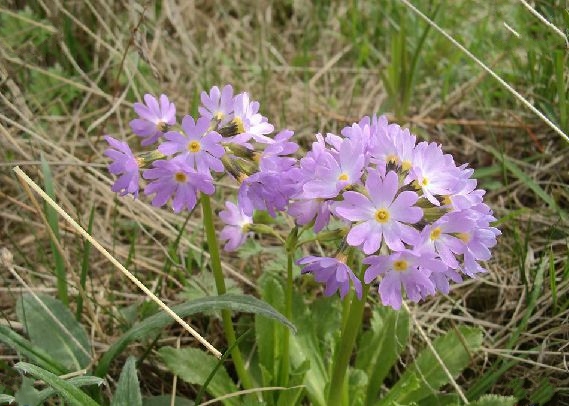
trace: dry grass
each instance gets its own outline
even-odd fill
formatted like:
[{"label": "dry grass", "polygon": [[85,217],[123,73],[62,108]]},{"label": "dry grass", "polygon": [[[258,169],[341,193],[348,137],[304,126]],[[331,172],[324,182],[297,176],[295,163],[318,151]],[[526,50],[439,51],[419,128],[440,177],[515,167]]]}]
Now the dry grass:
[{"label": "dry grass", "polygon": [[[350,59],[354,45],[338,32],[349,7],[342,2],[332,3],[322,16],[309,1],[274,4],[270,2],[163,2],[161,15],[156,18],[154,7],[101,0],[84,1],[37,2],[47,15],[41,29],[51,33],[52,55],[37,55],[30,43],[0,45],[0,169],[0,244],[12,251],[17,272],[38,292],[55,292],[48,229],[21,188],[11,168],[17,164],[41,185],[40,153],[52,168],[58,203],[81,223],[86,225],[92,206],[96,212],[92,235],[123,264],[130,260],[130,269],[168,303],[176,300],[182,284],[160,270],[168,255],[168,242],[175,239],[183,217],[151,207],[142,200],[118,199],[110,190],[111,179],[105,168],[103,133],[129,138],[128,121],[132,118],[131,105],[146,92],[165,92],[176,102],[179,112],[188,112],[195,107],[196,94],[209,85],[230,83],[261,101],[262,111],[278,128],[289,127],[307,141],[315,132],[333,132],[362,115],[380,111],[387,96],[376,68],[357,67]],[[555,133],[523,108],[487,105],[477,89],[490,78],[477,71],[477,75],[453,84],[450,94],[443,100],[434,77],[418,85],[408,121],[420,136],[443,143],[444,149],[475,168],[495,167],[496,172],[481,181],[490,190],[486,198],[499,217],[509,217],[501,226],[503,232],[486,276],[455,288],[450,297],[439,296],[412,309],[420,324],[432,337],[458,324],[478,325],[484,332],[484,350],[474,358],[471,377],[479,376],[501,357],[520,361],[494,386],[493,393],[511,394],[509,382],[518,377],[531,392],[547,376],[556,387],[569,389],[566,359],[569,310],[554,310],[549,285],[549,257],[556,277],[560,280],[567,265],[567,219],[563,220],[524,182],[507,171],[492,151],[508,156],[521,170],[555,200],[560,209],[568,211],[569,150]],[[96,252],[91,253],[84,320],[99,353],[120,334],[117,309],[144,300],[144,296]],[[47,105],[26,87],[29,74],[55,75],[48,67],[62,59],[74,68],[74,76],[56,75],[53,84],[74,89],[75,96],[71,102],[56,98]],[[60,225],[72,295],[77,293],[78,265],[82,250],[82,239],[62,221]],[[6,273],[2,273],[1,321],[15,326],[13,308],[22,286]],[[61,38],[61,23],[68,17],[77,42],[84,44],[92,63],[90,71]],[[182,238],[179,252],[201,252],[200,217],[196,211],[187,224],[193,238]],[[539,266],[545,266],[545,280],[533,313],[524,321],[532,278]],[[254,290],[255,280],[239,271],[246,265],[232,256],[223,263],[228,274],[249,290]],[[144,384],[149,392],[161,392],[168,388],[163,369],[146,367]],[[217,345],[216,325],[197,325]],[[311,60],[305,64],[292,64],[300,55],[304,43]],[[521,323],[528,323],[512,347],[507,343]],[[567,295],[569,278],[557,285],[559,299]],[[467,389],[471,383],[466,376],[458,383]],[[175,331],[161,342],[175,343]],[[53,115],[52,105],[62,106],[61,114]],[[3,359],[11,359],[11,353],[3,352]],[[568,401],[559,395],[557,405]],[[141,233],[131,233],[134,223]],[[417,338],[413,346],[424,346]]]}]

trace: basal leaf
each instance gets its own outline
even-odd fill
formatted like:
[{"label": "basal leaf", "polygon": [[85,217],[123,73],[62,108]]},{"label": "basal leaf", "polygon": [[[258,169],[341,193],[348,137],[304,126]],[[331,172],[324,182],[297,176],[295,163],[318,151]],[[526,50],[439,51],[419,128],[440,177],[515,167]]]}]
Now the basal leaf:
[{"label": "basal leaf", "polygon": [[[170,347],[164,347],[159,350],[159,355],[168,368],[180,378],[189,383],[198,385],[202,385],[216,366],[219,361],[213,356],[208,354],[197,348],[191,348],[177,349]],[[219,368],[217,372],[207,387],[207,391],[211,396],[220,397],[238,391],[238,389],[229,376],[224,368]],[[227,405],[239,405],[237,397],[222,402]]]},{"label": "basal leaf", "polygon": [[[438,389],[449,382],[449,378],[429,348],[425,348],[420,353],[413,364],[409,365],[400,379],[390,392],[395,390],[398,394],[393,401],[403,404],[408,404],[412,402],[417,402],[429,396]],[[482,340],[482,335],[479,329],[459,326],[458,331],[452,331],[434,340],[433,347],[452,376],[456,378],[470,362],[470,353],[478,350]],[[406,385],[409,379],[418,380],[420,386],[413,390],[400,391],[402,385]],[[379,404],[388,404],[382,400]]]},{"label": "basal leaf", "polygon": [[136,358],[131,356],[127,360],[121,372],[115,393],[114,394],[112,399],[111,406],[142,406],[142,400],[136,368]]},{"label": "basal leaf", "polygon": [[56,374],[63,374],[69,371],[62,365],[41,348],[33,345],[32,343],[6,326],[0,325],[0,342],[4,343],[19,353],[19,354],[35,364],[47,370]]},{"label": "basal leaf", "polygon": [[16,309],[19,321],[23,324],[32,343],[46,352],[69,370],[74,371],[88,367],[91,360],[90,342],[86,332],[83,327],[75,318],[71,311],[58,300],[46,295],[37,295],[42,304],[33,296],[25,293],[18,301]]},{"label": "basal leaf", "polygon": [[30,375],[37,379],[40,379],[50,386],[71,405],[82,406],[99,406],[95,401],[78,388],[71,383],[62,379],[50,372],[29,363],[19,362],[14,367],[22,373]]},{"label": "basal leaf", "polygon": [[[190,315],[207,311],[227,309],[236,311],[259,314],[276,320],[282,323],[294,331],[297,331],[293,324],[269,305],[262,301],[251,296],[245,295],[232,295],[225,295],[201,298],[172,307],[172,310],[182,318]],[[143,339],[154,334],[158,331],[175,322],[167,313],[160,312],[138,323],[120,337],[107,351],[102,357],[95,372],[95,376],[104,376],[107,372],[111,361],[126,348],[129,343],[135,340]]]},{"label": "basal leaf", "polygon": [[517,402],[516,398],[512,397],[506,397],[494,395],[485,395],[476,401],[470,403],[471,406],[514,406]]}]

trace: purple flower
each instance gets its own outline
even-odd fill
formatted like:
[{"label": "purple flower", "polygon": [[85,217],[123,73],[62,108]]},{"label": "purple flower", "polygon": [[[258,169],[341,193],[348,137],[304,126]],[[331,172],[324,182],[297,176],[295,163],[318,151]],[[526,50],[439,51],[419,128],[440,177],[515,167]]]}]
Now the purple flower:
[{"label": "purple flower", "polygon": [[108,135],[103,136],[111,148],[105,150],[104,155],[114,160],[108,167],[109,172],[115,175],[120,175],[110,189],[114,192],[118,192],[122,196],[129,194],[133,194],[135,198],[138,197],[140,172],[139,174],[139,161],[134,155],[126,142],[119,141]]},{"label": "purple flower", "polygon": [[234,117],[233,121],[237,124],[240,133],[246,134],[246,137],[240,136],[242,137],[237,136],[239,143],[243,143],[252,138],[261,143],[273,143],[272,139],[266,136],[274,130],[273,124],[268,123],[267,118],[258,113],[259,109],[259,103],[256,101],[250,102],[248,93],[241,93],[234,97]]},{"label": "purple flower", "polygon": [[463,254],[464,260],[464,265],[461,269],[467,276],[472,277],[477,273],[481,273],[487,271],[479,265],[477,261],[484,261],[490,259],[491,255],[490,249],[497,244],[496,237],[502,233],[496,227],[490,227],[489,222],[495,220],[490,211],[489,207],[483,203],[473,207],[470,213],[476,216],[475,221],[475,226],[467,232],[458,233],[458,237],[465,243]]},{"label": "purple flower", "polygon": [[268,144],[261,154],[259,166],[261,171],[284,171],[292,167],[297,162],[296,158],[287,156],[297,151],[299,147],[297,143],[290,141],[290,139],[294,134],[294,132],[289,130],[282,130],[276,135],[272,144]]},{"label": "purple flower", "polygon": [[211,170],[218,172],[224,172],[224,166],[219,158],[226,152],[220,143],[222,139],[221,135],[214,131],[208,131],[210,121],[205,117],[201,117],[195,122],[191,116],[185,115],[182,121],[182,127],[187,136],[174,131],[167,132],[165,135],[166,141],[159,145],[158,150],[166,155],[172,155],[178,153],[187,160],[190,166],[203,173],[207,173]]},{"label": "purple flower", "polygon": [[330,208],[331,202],[323,199],[307,199],[303,200],[298,200],[289,204],[288,210],[288,214],[295,218],[299,225],[304,225],[309,223],[313,220],[315,221],[314,226],[314,231],[317,233],[327,226],[329,222],[331,213]]},{"label": "purple flower", "polygon": [[303,198],[334,198],[347,186],[352,185],[359,182],[361,176],[364,163],[362,144],[357,140],[346,139],[341,143],[337,159],[331,152],[323,152],[318,158],[318,163],[312,176],[303,186]]},{"label": "purple flower", "polygon": [[338,203],[335,208],[335,212],[344,219],[359,223],[350,230],[347,236],[347,242],[353,246],[360,246],[365,254],[371,254],[379,249],[383,238],[391,250],[401,250],[405,249],[403,242],[411,243],[415,242],[418,232],[413,228],[405,223],[412,224],[417,222],[422,218],[423,213],[421,208],[413,206],[418,199],[417,193],[410,191],[405,191],[398,193],[399,186],[397,173],[389,171],[383,181],[377,171],[371,171],[368,176],[365,186],[370,197],[365,196],[360,193],[351,191],[343,192],[344,200]]},{"label": "purple flower", "polygon": [[226,209],[220,212],[219,216],[226,225],[222,230],[220,234],[220,241],[227,241],[224,247],[224,250],[229,251],[233,251],[243,244],[251,233],[247,231],[248,225],[252,224],[252,217],[246,215],[240,207],[231,202],[228,201],[225,203]]},{"label": "purple flower", "polygon": [[144,94],[144,100],[146,104],[136,102],[133,108],[140,118],[135,119],[130,122],[130,127],[135,134],[143,138],[141,145],[146,146],[150,145],[156,142],[161,135],[166,131],[167,127],[175,124],[176,120],[176,109],[174,103],[171,103],[165,94],[160,95],[160,102],[153,96],[149,94]]},{"label": "purple flower", "polygon": [[252,215],[253,210],[267,210],[271,216],[276,217],[276,211],[284,211],[292,195],[297,192],[296,180],[294,174],[294,170],[283,172],[256,172],[242,181],[238,194],[239,204],[247,215]]},{"label": "purple flower", "polygon": [[231,121],[234,108],[233,95],[233,89],[231,85],[225,85],[220,93],[219,87],[215,86],[211,87],[209,95],[205,91],[201,93],[201,99],[202,105],[198,109],[200,116],[206,118],[210,121],[215,120],[219,121],[219,125],[222,126]]},{"label": "purple flower", "polygon": [[475,222],[469,217],[469,213],[465,211],[460,212],[452,212],[445,215],[431,225],[427,225],[421,232],[422,250],[426,249],[431,251],[437,253],[445,264],[453,269],[457,269],[460,265],[455,256],[463,253],[465,245],[463,241],[455,235],[466,233],[475,228],[476,226]]},{"label": "purple flower", "polygon": [[416,186],[422,190],[423,196],[435,205],[439,207],[440,203],[434,195],[442,196],[451,194],[457,183],[460,179],[458,175],[458,169],[454,163],[451,156],[443,153],[439,145],[432,143],[421,142],[416,146],[413,158],[413,166],[409,175],[408,180],[414,180]]},{"label": "purple flower", "polygon": [[379,276],[382,276],[378,291],[380,295],[382,303],[398,310],[402,302],[402,287],[404,288],[408,298],[415,302],[435,293],[435,286],[429,277],[433,271],[440,270],[446,270],[447,267],[440,261],[418,253],[406,250],[408,251],[397,252],[388,256],[376,255],[365,258],[362,262],[369,265],[364,275],[364,282],[368,284]]},{"label": "purple flower", "polygon": [[343,299],[349,290],[351,279],[358,298],[362,298],[362,286],[360,280],[356,277],[351,269],[345,263],[346,258],[342,255],[338,255],[336,258],[308,256],[297,261],[297,265],[305,265],[300,273],[312,273],[316,281],[325,284],[325,296],[332,296],[336,291],[340,291],[340,297]]},{"label": "purple flower", "polygon": [[158,160],[153,163],[153,168],[145,170],[143,174],[143,178],[154,180],[146,186],[144,193],[148,195],[155,193],[152,204],[157,207],[163,206],[172,196],[172,209],[177,213],[184,209],[191,210],[195,207],[197,200],[197,192],[200,191],[209,195],[215,191],[212,179],[210,175],[195,171],[187,162],[182,156],[167,160]]}]

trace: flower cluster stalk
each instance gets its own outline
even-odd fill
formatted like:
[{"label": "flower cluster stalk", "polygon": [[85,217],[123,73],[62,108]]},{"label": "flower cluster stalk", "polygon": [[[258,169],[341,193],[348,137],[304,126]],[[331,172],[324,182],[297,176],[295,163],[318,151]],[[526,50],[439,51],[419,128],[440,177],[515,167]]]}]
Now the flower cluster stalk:
[{"label": "flower cluster stalk", "polygon": [[[216,236],[212,210],[209,196],[202,194],[201,197],[203,220],[210,257],[210,261],[213,274],[218,295],[222,295],[226,293],[226,287],[221,264],[219,248]],[[243,358],[238,345],[234,345],[236,338],[235,332],[231,318],[231,310],[222,310],[222,319],[225,335],[228,342],[228,346],[232,347],[231,354],[238,376],[241,381],[244,388],[249,389],[253,388],[253,383],[249,374],[245,368]]]},{"label": "flower cluster stalk", "polygon": [[334,355],[332,369],[332,376],[329,387],[328,399],[327,406],[337,406],[342,405],[344,382],[349,362],[354,346],[356,338],[361,326],[369,285],[364,285],[363,290],[362,299],[353,294],[352,300],[347,320],[343,320],[343,328],[340,341]]}]

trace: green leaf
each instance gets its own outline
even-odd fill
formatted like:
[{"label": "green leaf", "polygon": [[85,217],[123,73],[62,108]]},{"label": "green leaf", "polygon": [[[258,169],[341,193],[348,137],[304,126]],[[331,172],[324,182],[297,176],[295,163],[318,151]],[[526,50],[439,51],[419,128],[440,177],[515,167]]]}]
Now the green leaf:
[{"label": "green leaf", "polygon": [[82,406],[99,406],[94,400],[72,384],[45,370],[29,363],[19,362],[14,367],[23,374],[28,374],[34,377],[34,378],[43,380],[46,384],[50,385],[54,390],[68,402],[73,405]]},{"label": "green leaf", "polygon": [[0,342],[4,343],[19,353],[20,356],[26,358],[39,366],[56,374],[63,374],[70,371],[68,369],[55,360],[46,352],[41,348],[35,346],[29,341],[6,326],[0,325]]},{"label": "green leaf", "polygon": [[4,394],[0,394],[0,405],[3,404],[10,404],[15,402],[16,401],[14,397],[9,395]]},{"label": "green leaf", "polygon": [[469,404],[472,406],[513,406],[517,403],[517,399],[513,397],[506,397],[494,395],[485,395],[476,401]]},{"label": "green leaf", "polygon": [[[142,405],[145,406],[171,406],[171,399],[172,399],[171,395],[161,395],[159,396],[155,396],[143,398]],[[188,399],[176,396],[174,402],[174,406],[194,406],[194,402]]]},{"label": "green leaf", "polygon": [[355,367],[364,370],[369,378],[369,384],[366,390],[366,400],[363,404],[370,404],[377,398],[382,384],[388,373],[399,357],[400,353],[405,347],[407,343],[409,335],[409,316],[404,310],[396,311],[388,307],[379,307],[374,310],[370,324],[370,330],[361,335],[359,342]]},{"label": "green leaf", "polygon": [[[216,366],[218,361],[215,357],[195,348],[176,349],[172,347],[164,347],[159,350],[159,355],[168,368],[180,378],[189,383],[198,385],[202,385]],[[229,376],[224,368],[220,368],[207,387],[207,391],[211,396],[220,397],[238,391],[238,389]],[[224,400],[224,404],[231,405],[238,405],[240,404],[236,398]]]},{"label": "green leaf", "polygon": [[304,298],[297,294],[293,294],[293,319],[299,330],[298,334],[290,337],[290,353],[292,365],[297,367],[308,361],[311,368],[306,373],[304,382],[311,404],[317,406],[326,406],[326,385],[329,380],[328,366],[325,360],[331,360],[331,349],[335,347],[341,327],[341,310],[338,305],[339,301],[335,298],[322,298],[310,304],[310,310],[304,302]]},{"label": "green leaf", "polygon": [[121,372],[115,393],[112,399],[111,406],[142,406],[142,401],[136,367],[136,358],[131,356],[127,360]]},{"label": "green leaf", "polygon": [[[264,302],[251,296],[245,295],[236,295],[226,294],[226,295],[207,297],[188,302],[172,307],[172,310],[182,318],[193,314],[207,311],[227,309],[237,311],[259,314],[277,320],[296,332],[294,325],[273,308]],[[142,321],[134,326],[116,341],[112,345],[101,358],[95,372],[95,376],[104,376],[107,372],[111,361],[119,354],[123,351],[130,342],[148,337],[163,329],[175,321],[166,312],[160,312]]]},{"label": "green leaf", "polygon": [[445,394],[443,395],[439,394],[437,395],[432,395],[420,401],[419,404],[421,406],[460,406],[462,403],[458,395],[456,394]]},{"label": "green leaf", "polygon": [[[69,383],[76,387],[90,386],[95,385],[100,386],[105,384],[105,380],[101,378],[93,376],[76,376],[78,377],[73,377],[66,380]],[[50,397],[57,393],[55,389],[49,387],[39,392],[39,397],[42,403],[43,402]]]},{"label": "green leaf", "polygon": [[16,308],[18,319],[24,326],[32,344],[44,350],[72,372],[87,367],[91,360],[89,339],[83,327],[75,318],[71,311],[58,300],[45,295],[37,295],[42,304],[33,296],[25,293],[18,301]]},{"label": "green leaf", "polygon": [[34,384],[35,380],[31,378],[27,377],[22,377],[22,383],[19,389],[15,394],[15,399],[18,403],[20,405],[38,406],[42,403],[42,399],[38,390],[34,388]]},{"label": "green leaf", "polygon": [[[414,363],[410,365],[397,383],[391,390],[398,394],[392,401],[403,404],[408,404],[412,402],[417,402],[427,397],[442,386],[449,382],[449,378],[429,348],[425,348],[420,353]],[[470,362],[470,353],[478,350],[482,341],[482,335],[479,329],[466,327],[460,327],[456,330],[434,340],[433,347],[452,376],[456,378]],[[411,390],[401,390],[410,380],[419,382],[419,386]],[[385,403],[385,398],[378,404],[383,405],[393,403]]]}]

